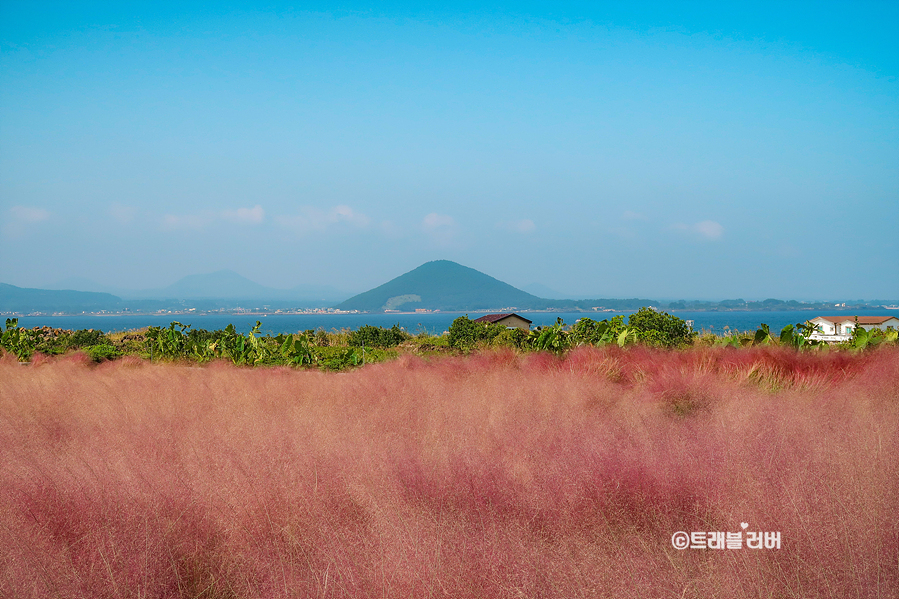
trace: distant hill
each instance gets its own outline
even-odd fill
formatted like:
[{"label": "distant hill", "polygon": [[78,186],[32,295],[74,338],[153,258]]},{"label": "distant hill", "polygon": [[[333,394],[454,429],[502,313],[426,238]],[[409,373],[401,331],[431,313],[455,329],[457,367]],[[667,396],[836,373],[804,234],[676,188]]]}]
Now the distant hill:
[{"label": "distant hill", "polygon": [[107,293],[66,290],[50,290],[22,288],[0,282],[0,312],[18,312],[22,313],[39,312],[66,312],[70,313],[79,312],[113,311],[121,309],[125,303],[121,298]]},{"label": "distant hill", "polygon": [[100,284],[90,279],[82,277],[71,277],[46,285],[43,288],[50,290],[59,290],[107,293],[118,296],[123,297],[121,293],[122,289],[115,288]]},{"label": "distant hill", "polygon": [[435,309],[450,311],[488,309],[514,306],[518,308],[540,302],[540,298],[527,293],[476,270],[447,260],[429,262],[386,283],[349,299],[337,305],[338,309],[378,312],[390,309],[400,309],[409,311],[417,309]]},{"label": "distant hill", "polygon": [[618,309],[636,309],[645,305],[658,305],[655,301],[642,299],[620,300],[563,300],[541,298],[521,290],[474,269],[446,260],[438,260],[427,263],[380,286],[351,298],[335,306],[339,309],[372,312],[380,312],[393,309],[407,311],[418,309],[457,311],[495,310],[513,307],[519,310],[590,310],[596,306]]},{"label": "distant hill", "polygon": [[224,299],[269,297],[269,293],[275,291],[251,280],[231,270],[222,270],[211,273],[203,274],[189,275],[164,288],[141,293],[146,296],[152,296],[183,299]]},{"label": "distant hill", "polygon": [[122,295],[131,298],[145,298],[191,300],[263,300],[267,301],[282,300],[293,300],[320,305],[325,305],[345,299],[348,294],[327,286],[302,285],[289,289],[279,289],[267,287],[253,281],[231,270],[226,269],[206,274],[188,275],[165,288],[126,292]]}]

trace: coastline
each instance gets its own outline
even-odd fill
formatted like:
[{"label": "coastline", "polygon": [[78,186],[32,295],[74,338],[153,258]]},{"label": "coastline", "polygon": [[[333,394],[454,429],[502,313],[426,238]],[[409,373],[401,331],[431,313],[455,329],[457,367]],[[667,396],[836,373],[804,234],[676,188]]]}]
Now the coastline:
[{"label": "coastline", "polygon": [[[507,307],[503,308],[459,310],[399,311],[350,311],[327,308],[296,310],[243,310],[239,309],[217,310],[203,310],[127,311],[65,312],[35,311],[26,313],[17,311],[0,312],[0,318],[51,317],[68,317],[72,316],[87,317],[158,316],[223,316],[227,315],[244,316],[289,316],[312,315],[318,316],[365,315],[387,316],[392,315],[402,316],[452,314],[487,314],[512,312],[524,314],[568,314],[573,313],[616,314],[636,312],[636,309],[569,310],[565,309],[535,310]],[[761,314],[775,312],[829,312],[845,314],[883,310],[899,310],[899,306],[863,306],[824,308],[816,307],[790,307],[786,310],[782,307],[774,307],[767,309],[754,309],[744,308],[722,309],[717,308],[659,309],[659,311],[674,314],[683,312],[722,313],[757,313]]]}]

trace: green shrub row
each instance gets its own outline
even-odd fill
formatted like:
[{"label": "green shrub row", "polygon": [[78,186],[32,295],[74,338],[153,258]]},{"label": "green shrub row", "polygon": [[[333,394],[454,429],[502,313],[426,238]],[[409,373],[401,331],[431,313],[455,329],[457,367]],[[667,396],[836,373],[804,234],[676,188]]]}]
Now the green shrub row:
[{"label": "green shrub row", "polygon": [[616,344],[620,346],[637,343],[669,348],[682,347],[692,344],[696,336],[684,320],[672,315],[649,308],[643,308],[629,317],[626,324],[623,316],[617,316],[607,320],[597,321],[587,318],[581,319],[569,327],[559,317],[554,325],[537,328],[529,332],[518,329],[507,329],[503,325],[477,323],[466,316],[455,319],[449,330],[449,346],[466,351],[483,345],[504,345],[518,348],[559,353],[580,345],[598,346]]},{"label": "green shrub row", "polygon": [[153,361],[188,361],[204,363],[214,360],[226,360],[238,365],[270,365],[311,366],[329,370],[340,370],[370,362],[382,361],[396,355],[385,348],[396,345],[397,331],[404,339],[410,337],[397,327],[378,331],[375,342],[362,347],[348,347],[346,341],[353,334],[312,331],[291,335],[261,335],[259,320],[247,335],[239,334],[233,325],[228,325],[225,329],[213,331],[192,328],[179,322],[173,322],[167,327],[150,327],[144,331],[108,335],[96,330],[67,331],[48,327],[29,329],[18,327],[18,319],[7,319],[5,329],[0,337],[0,348],[15,355],[21,361],[29,361],[34,354],[57,355],[76,350],[83,351],[96,362],[113,359],[126,355],[137,355]]},{"label": "green shrub row", "polygon": [[123,355],[122,351],[113,344],[109,337],[99,330],[87,329],[71,331],[46,327],[31,329],[23,329],[18,326],[18,319],[6,319],[5,329],[0,336],[0,347],[16,356],[21,361],[28,361],[35,352],[47,355],[60,355],[73,350],[83,350],[95,360],[109,359]]},{"label": "green shrub row", "polygon": [[[832,347],[827,342],[810,339],[816,328],[808,322],[785,326],[778,334],[772,333],[768,325],[763,323],[754,333],[733,333],[721,337],[713,335],[701,337],[683,320],[671,314],[645,307],[627,317],[618,315],[610,319],[598,321],[585,317],[569,327],[560,319],[553,325],[526,332],[518,329],[507,329],[501,325],[477,323],[466,316],[455,319],[450,328],[448,338],[450,346],[463,351],[490,346],[508,346],[520,349],[561,353],[574,347],[587,345],[596,346],[614,345],[623,346],[637,344],[668,348],[681,348],[697,344],[739,347],[777,345],[803,349]],[[850,339],[836,346],[840,348],[860,350],[880,345],[898,343],[897,331],[873,329],[868,331],[857,325]]]},{"label": "green shrub row", "polygon": [[[238,333],[233,325],[212,332],[173,321],[169,326],[108,335],[96,330],[67,331],[48,327],[29,329],[19,328],[17,319],[8,319],[0,340],[0,348],[15,355],[20,361],[29,361],[34,354],[57,355],[76,350],[84,351],[94,361],[110,360],[126,355],[137,355],[150,360],[206,362],[224,359],[238,365],[279,365],[317,367],[326,370],[339,370],[395,357],[401,344],[404,351],[423,354],[457,351],[465,352],[488,347],[507,347],[522,351],[546,351],[560,354],[578,346],[632,345],[637,344],[668,348],[680,348],[698,344],[739,347],[777,345],[803,350],[830,347],[827,343],[810,339],[815,327],[807,322],[784,327],[779,334],[772,333],[766,323],[753,333],[731,333],[725,336],[697,335],[681,318],[649,308],[643,308],[627,318],[618,316],[605,320],[581,319],[569,327],[560,318],[552,326],[542,326],[530,331],[476,322],[465,316],[455,319],[446,335],[434,336],[423,334],[413,337],[398,326],[383,328],[366,325],[354,331],[331,332],[310,330],[298,334],[261,335],[259,321],[246,335]],[[895,329],[866,331],[857,325],[850,340],[836,346],[845,349],[862,350],[885,344],[899,344]]]}]

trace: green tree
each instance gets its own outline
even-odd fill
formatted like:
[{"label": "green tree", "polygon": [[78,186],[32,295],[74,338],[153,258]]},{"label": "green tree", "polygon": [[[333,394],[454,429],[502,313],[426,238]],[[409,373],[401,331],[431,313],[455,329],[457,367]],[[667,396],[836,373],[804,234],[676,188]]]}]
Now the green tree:
[{"label": "green tree", "polygon": [[493,338],[492,345],[500,347],[509,347],[519,349],[524,349],[528,341],[528,333],[521,329],[516,327],[506,328],[506,329]]},{"label": "green tree", "polygon": [[481,343],[489,344],[506,329],[504,326],[495,324],[487,324],[475,322],[467,316],[455,318],[448,331],[448,342],[450,346],[463,350],[468,350],[472,349]]},{"label": "green tree", "polygon": [[664,312],[645,307],[628,317],[628,329],[636,331],[638,338],[645,343],[667,347],[676,347],[691,344],[696,334],[690,328],[684,320]]}]

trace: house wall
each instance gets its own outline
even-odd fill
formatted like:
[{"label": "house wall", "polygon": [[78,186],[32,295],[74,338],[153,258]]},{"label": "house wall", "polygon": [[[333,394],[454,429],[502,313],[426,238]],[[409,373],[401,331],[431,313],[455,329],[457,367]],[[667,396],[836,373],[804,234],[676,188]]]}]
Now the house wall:
[{"label": "house wall", "polygon": [[822,319],[816,318],[809,321],[814,325],[821,328],[821,334],[827,335],[831,335],[835,334],[835,328],[834,324],[829,321]]},{"label": "house wall", "polygon": [[839,334],[851,335],[852,328],[854,327],[854,320],[846,320],[835,324],[836,329]]},{"label": "house wall", "polygon": [[529,331],[530,327],[529,323],[525,320],[517,316],[509,316],[499,320],[495,323],[508,327],[513,327],[521,329],[525,331]]}]

